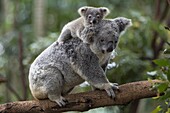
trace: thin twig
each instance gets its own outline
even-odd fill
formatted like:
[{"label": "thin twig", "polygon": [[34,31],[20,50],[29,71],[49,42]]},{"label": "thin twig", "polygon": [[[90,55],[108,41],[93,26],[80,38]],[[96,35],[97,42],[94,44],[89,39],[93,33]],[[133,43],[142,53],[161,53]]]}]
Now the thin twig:
[{"label": "thin twig", "polygon": [[157,0],[156,2],[156,6],[155,19],[159,19],[160,17],[160,2],[161,4],[160,0]]},{"label": "thin twig", "polygon": [[[152,47],[153,53],[154,54],[152,59],[154,59],[158,58],[159,54],[163,47],[165,43],[165,40],[164,39],[160,37],[160,41],[161,42],[157,43],[158,37],[159,36],[158,32],[154,30],[153,33],[153,38],[151,43]],[[165,1],[165,7],[162,12],[161,14],[161,3],[163,3],[159,1],[161,0],[157,0],[156,5],[155,19],[160,22],[162,22],[166,17],[168,13],[169,9],[168,3]]]},{"label": "thin twig", "polygon": [[22,100],[19,94],[8,84],[7,86],[6,84],[7,87],[14,95],[18,100]]},{"label": "thin twig", "polygon": [[19,57],[18,55],[19,59],[19,67],[20,71],[19,69],[21,78],[22,83],[23,93],[23,100],[26,100],[27,96],[27,91],[26,78],[24,70],[23,59],[23,43],[22,38],[22,34],[20,31],[19,35],[19,39],[18,42],[19,48],[18,46],[19,50]]},{"label": "thin twig", "polygon": [[170,0],[167,0],[167,1],[170,6]]},{"label": "thin twig", "polygon": [[162,22],[166,17],[168,13],[170,7],[169,6],[167,2],[165,0],[165,7],[160,18],[160,22]]}]

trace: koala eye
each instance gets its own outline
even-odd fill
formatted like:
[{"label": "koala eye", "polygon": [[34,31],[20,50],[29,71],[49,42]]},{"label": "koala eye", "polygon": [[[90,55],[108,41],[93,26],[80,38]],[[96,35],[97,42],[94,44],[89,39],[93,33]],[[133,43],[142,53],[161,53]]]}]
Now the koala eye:
[{"label": "koala eye", "polygon": [[92,15],[88,15],[88,18],[91,19],[92,17]]},{"label": "koala eye", "polygon": [[104,42],[104,39],[101,39],[100,42]]},{"label": "koala eye", "polygon": [[100,15],[98,13],[97,18],[100,18]]},{"label": "koala eye", "polygon": [[113,43],[113,41],[109,41],[109,43]]},{"label": "koala eye", "polygon": [[119,43],[118,42],[118,38],[119,37],[115,36],[114,41],[115,44]]}]

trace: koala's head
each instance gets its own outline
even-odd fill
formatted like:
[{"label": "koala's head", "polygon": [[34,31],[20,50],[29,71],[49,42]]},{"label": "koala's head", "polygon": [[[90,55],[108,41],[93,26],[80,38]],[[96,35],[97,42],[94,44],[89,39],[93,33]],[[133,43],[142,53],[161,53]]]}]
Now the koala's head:
[{"label": "koala's head", "polygon": [[106,16],[110,13],[109,9],[105,7],[101,7],[97,8],[93,7],[86,6],[82,7],[78,9],[78,13],[84,18],[86,26],[87,25],[94,25],[98,23]]},{"label": "koala's head", "polygon": [[119,17],[117,18],[108,20],[104,20],[100,21],[103,23],[99,26],[101,27],[97,30],[96,31],[95,35],[92,38],[91,42],[89,43],[90,45],[91,50],[96,54],[103,54],[112,52],[116,47],[118,43],[119,39],[119,37],[126,29],[127,28],[132,25],[131,20],[132,19],[128,19],[123,17]]}]

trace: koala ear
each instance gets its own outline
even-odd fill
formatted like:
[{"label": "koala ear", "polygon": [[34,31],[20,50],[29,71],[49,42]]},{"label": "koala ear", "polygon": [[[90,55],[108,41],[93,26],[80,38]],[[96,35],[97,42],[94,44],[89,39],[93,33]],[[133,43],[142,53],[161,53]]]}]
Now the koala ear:
[{"label": "koala ear", "polygon": [[99,8],[102,14],[103,14],[103,18],[109,14],[110,12],[111,11],[107,8],[105,7],[101,7]]},{"label": "koala ear", "polygon": [[112,20],[115,22],[117,23],[115,24],[117,24],[119,28],[119,32],[121,33],[127,29],[128,27],[132,26],[132,24],[131,19],[128,19],[124,17],[118,17]]},{"label": "koala ear", "polygon": [[85,16],[85,14],[88,8],[88,6],[84,6],[78,9],[78,14],[79,12],[80,16]]}]

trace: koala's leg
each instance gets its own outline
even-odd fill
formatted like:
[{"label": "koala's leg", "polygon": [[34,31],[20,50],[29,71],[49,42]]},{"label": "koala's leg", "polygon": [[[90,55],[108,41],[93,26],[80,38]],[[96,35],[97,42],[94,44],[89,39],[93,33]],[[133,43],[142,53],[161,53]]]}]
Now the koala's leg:
[{"label": "koala's leg", "polygon": [[51,68],[47,70],[49,70],[48,72],[50,73],[46,74],[45,82],[46,81],[45,85],[46,87],[48,98],[52,101],[56,102],[60,107],[65,106],[67,101],[66,100],[65,98],[60,95],[62,95],[61,93],[63,89],[63,85],[64,81],[63,76],[59,70],[55,68],[53,68],[55,69]]},{"label": "koala's leg", "polygon": [[108,62],[108,60],[106,63],[101,66],[104,72],[106,73]]},{"label": "koala's leg", "polygon": [[89,82],[90,84],[96,88],[101,89],[107,90],[106,91],[110,97],[115,98],[115,94],[113,90],[116,89],[116,90],[119,89],[117,85],[110,83],[106,77],[105,73],[99,64],[99,60],[95,54],[91,52],[91,50],[89,51],[87,46],[85,44],[85,48],[82,48],[80,52],[78,53],[82,55],[78,55],[76,60],[75,63],[72,64],[72,68],[74,69],[76,73],[85,80]]},{"label": "koala's leg", "polygon": [[93,37],[96,33],[95,28],[93,27],[85,27],[80,34],[80,38],[83,42],[84,43],[88,43],[89,44],[93,42]]},{"label": "koala's leg", "polygon": [[[108,63],[108,61],[101,66],[103,70],[105,73],[106,74],[107,67]],[[94,91],[95,90],[99,90],[93,86],[91,86],[92,90]]]},{"label": "koala's leg", "polygon": [[57,41],[60,43],[63,43],[67,40],[71,38],[71,31],[69,29],[65,29],[67,30],[62,31]]},{"label": "koala's leg", "polygon": [[74,69],[78,71],[77,72],[83,79],[87,81],[94,87],[98,89],[105,90],[107,93],[111,98],[115,98],[115,94],[113,90],[117,90],[119,89],[117,85],[110,83],[106,77],[106,76],[102,68],[98,66],[93,65],[95,64],[92,64],[88,65],[88,69],[84,64],[82,68],[82,65],[80,65],[77,67],[78,66],[74,67],[78,69]]}]

